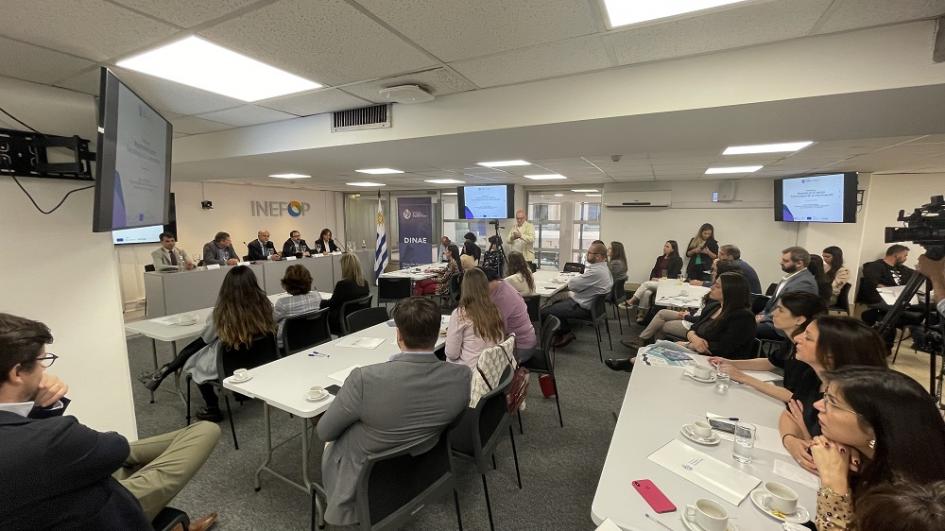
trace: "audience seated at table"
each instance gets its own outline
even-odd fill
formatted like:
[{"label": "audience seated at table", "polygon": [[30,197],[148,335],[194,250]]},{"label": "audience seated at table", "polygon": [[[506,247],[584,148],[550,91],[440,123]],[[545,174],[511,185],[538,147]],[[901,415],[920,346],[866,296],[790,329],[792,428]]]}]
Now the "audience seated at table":
[{"label": "audience seated at table", "polygon": [[822,251],[822,256],[826,276],[831,283],[831,298],[828,304],[831,306],[836,304],[839,294],[843,287],[850,279],[850,272],[844,265],[844,261],[842,249],[836,246],[829,246]]},{"label": "audience seated at table", "polygon": [[[931,396],[915,380],[901,373],[878,367],[850,366],[824,373],[825,389],[824,398],[816,403],[823,434],[813,440],[810,450],[821,481],[818,493],[815,523],[820,531],[857,530],[856,509],[869,492],[900,482],[908,482],[918,486],[925,486],[945,480],[945,423]],[[863,527],[861,531],[888,530],[888,528]]]},{"label": "audience seated at table", "polygon": [[591,315],[591,310],[595,297],[608,294],[613,286],[613,281],[607,263],[607,249],[601,241],[595,241],[589,248],[586,254],[586,260],[585,271],[578,276],[570,278],[567,285],[570,292],[566,298],[546,307],[541,310],[542,315],[555,315],[562,323],[556,337],[555,348],[562,348],[577,338],[571,331],[568,319],[572,318],[588,319]]},{"label": "audience seated at table", "polygon": [[537,346],[536,332],[528,314],[527,306],[522,296],[508,283],[501,279],[497,271],[493,270],[484,270],[489,284],[489,296],[501,315],[503,320],[506,335],[515,333],[515,356],[520,364],[534,355],[533,351]]},{"label": "audience seated at table", "polygon": [[819,296],[819,288],[814,277],[807,268],[810,263],[810,254],[804,248],[795,246],[786,248],[782,252],[780,265],[782,270],[785,274],[777,285],[774,292],[770,297],[763,309],[756,317],[758,324],[757,338],[779,340],[777,331],[771,322],[771,315],[779,297],[786,293],[797,291],[811,293]]},{"label": "audience seated at table", "polygon": [[[65,414],[70,401],[66,396],[69,387],[46,369],[58,358],[44,347],[53,341],[51,331],[42,323],[0,312],[0,475],[0,528],[9,530],[46,529],[151,529],[151,521],[166,506],[200,469],[213,450],[220,436],[220,429],[212,423],[198,422],[180,430],[130,442],[118,433],[97,431],[79,423],[75,417]],[[212,526],[217,517],[216,512],[192,521],[189,529],[202,531]],[[107,382],[89,382],[88,386],[101,385]],[[85,363],[80,358],[72,363]]]},{"label": "audience seated at table", "polygon": [[326,522],[333,525],[353,525],[359,521],[355,508],[355,486],[367,456],[419,441],[442,430],[466,410],[470,395],[471,371],[464,366],[440,362],[433,353],[440,329],[440,308],[430,299],[412,297],[400,301],[393,310],[397,341],[402,353],[392,356],[389,362],[353,368],[334,400],[317,424],[317,432],[320,439],[327,442],[322,459],[322,477],[327,497]]},{"label": "audience seated at table", "polygon": [[370,286],[364,277],[360,261],[354,253],[344,253],[340,259],[342,279],[336,282],[330,299],[327,304],[323,301],[321,306],[329,308],[329,322],[331,333],[338,335],[342,334],[341,322],[345,316],[341,316],[341,307],[345,302],[362,298],[370,294]]},{"label": "audience seated at table", "polygon": [[[814,371],[813,377],[820,379],[825,372],[836,370],[852,365],[877,367],[885,369],[887,365],[888,348],[875,330],[855,318],[834,316],[821,316],[808,325],[804,332],[795,336],[796,350],[796,359],[811,366]],[[814,464],[808,451],[812,437],[821,434],[821,427],[813,404],[822,398],[821,386],[810,382],[799,387],[805,391],[792,396],[778,422],[783,446],[799,464],[810,471],[815,473]],[[813,378],[809,374],[804,378]]]},{"label": "audience seated at table", "polygon": [[459,262],[459,248],[455,245],[450,245],[444,255],[447,259],[446,267],[439,271],[434,278],[421,280],[414,284],[414,295],[432,295],[430,294],[443,295],[449,293],[450,287],[450,283],[454,277],[460,274],[464,270]]},{"label": "audience seated at table", "polygon": [[639,308],[638,318],[642,318],[656,294],[659,279],[678,279],[682,271],[683,260],[679,255],[677,241],[668,239],[663,248],[663,254],[657,257],[655,264],[649,275],[650,280],[642,283],[624,305],[629,309]]},{"label": "audience seated at table", "polygon": [[314,249],[316,253],[326,254],[336,252],[340,250],[332,238],[332,231],[325,227],[320,233],[319,239],[314,244]]},{"label": "audience seated at table", "polygon": [[468,232],[464,236],[464,240],[462,250],[462,256],[469,256],[474,265],[478,265],[482,254],[482,249],[478,246],[476,233]]},{"label": "audience seated at table", "polygon": [[256,240],[249,242],[248,246],[248,257],[250,261],[280,260],[283,257],[276,251],[274,243],[270,239],[270,233],[266,229],[258,231]]},{"label": "audience seated at table", "polygon": [[940,531],[945,529],[945,481],[938,481],[922,484],[910,481],[894,481],[870,489],[857,499],[853,516],[854,526],[847,525],[846,530],[919,531]]},{"label": "audience seated at table", "polygon": [[151,253],[152,261],[156,271],[160,272],[165,271],[175,271],[183,269],[190,270],[196,266],[184,249],[176,247],[176,238],[172,233],[166,232],[162,232],[159,237],[162,246]]},{"label": "audience seated at table", "polygon": [[302,239],[299,231],[294,230],[290,232],[289,239],[287,239],[283,246],[282,255],[286,257],[293,256],[301,257],[304,256],[306,257],[310,256],[310,250],[304,239]]},{"label": "audience seated at table", "polygon": [[[718,357],[709,358],[711,363],[720,364],[720,368],[729,374],[732,380],[745,384],[762,393],[787,403],[793,399],[812,404],[819,397],[821,383],[812,367],[796,358],[794,338],[805,331],[808,325],[815,319],[826,313],[827,309],[822,299],[815,295],[802,292],[792,292],[782,296],[776,305],[772,315],[772,321],[776,329],[787,338],[765,356],[753,359],[729,360]],[[783,370],[783,386],[772,385],[747,374],[742,371],[770,371],[776,368]],[[814,400],[800,398],[815,396]]]},{"label": "audience seated at table", "polygon": [[910,248],[896,243],[887,249],[884,257],[863,265],[863,274],[860,280],[860,287],[857,295],[856,302],[867,305],[870,309],[863,313],[861,317],[864,321],[871,325],[880,320],[891,307],[892,305],[884,301],[878,292],[878,288],[900,286],[905,285],[914,273],[912,269],[904,265],[908,258]]},{"label": "audience seated at table", "polygon": [[232,245],[232,242],[229,234],[225,232],[218,232],[214,237],[213,241],[206,243],[203,247],[203,265],[236,265],[240,260],[238,255]]},{"label": "audience seated at table", "polygon": [[687,247],[686,256],[690,258],[687,268],[687,278],[690,280],[709,280],[710,276],[708,272],[712,263],[718,256],[719,246],[714,234],[714,228],[710,223],[705,223],[699,229],[696,234],[690,241]]},{"label": "audience seated at table", "polygon": [[291,296],[280,298],[274,303],[273,318],[277,325],[277,336],[278,346],[282,349],[282,331],[285,319],[318,310],[321,306],[321,297],[317,291],[312,290],[313,280],[308,269],[301,265],[295,264],[286,268],[285,274],[281,281],[282,288]]},{"label": "audience seated at table", "polygon": [[514,251],[508,254],[508,270],[509,276],[505,277],[505,281],[523,296],[535,295],[536,289],[533,275],[529,266],[522,253]]},{"label": "audience seated at table", "polygon": [[179,370],[191,374],[206,404],[205,408],[196,414],[197,419],[219,422],[223,419],[219,406],[219,399],[213,387],[209,382],[218,378],[217,367],[217,357],[225,347],[235,348],[248,347],[256,337],[267,334],[274,334],[276,329],[273,319],[273,306],[263,290],[259,287],[255,273],[248,266],[236,266],[225,275],[215,305],[199,338],[184,347],[174,360],[149,375],[143,375],[140,379],[150,391],[155,391],[165,378]]},{"label": "audience seated at table", "polygon": [[462,364],[475,369],[480,352],[499,343],[507,336],[502,314],[490,298],[490,287],[485,273],[481,269],[475,268],[464,273],[462,283],[459,305],[450,315],[446,338],[445,353],[448,362]]},{"label": "audience seated at table", "polygon": [[608,251],[608,267],[615,282],[619,280],[626,281],[628,276],[628,260],[624,246],[621,242],[616,241],[612,241]]},{"label": "audience seated at table", "polygon": [[832,294],[832,284],[825,271],[823,259],[819,255],[811,254],[808,269],[813,276],[818,287],[818,295],[823,299],[825,303],[829,304]]},{"label": "audience seated at table", "polygon": [[748,282],[750,293],[755,294],[763,294],[759,278],[757,273],[753,267],[741,258],[741,251],[736,245],[726,244],[719,247],[718,260],[731,261],[737,266]]}]

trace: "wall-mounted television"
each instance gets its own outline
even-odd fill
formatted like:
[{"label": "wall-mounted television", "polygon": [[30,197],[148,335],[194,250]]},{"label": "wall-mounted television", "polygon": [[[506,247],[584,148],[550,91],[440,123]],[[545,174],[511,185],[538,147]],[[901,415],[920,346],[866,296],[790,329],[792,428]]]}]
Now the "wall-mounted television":
[{"label": "wall-mounted television", "polygon": [[514,185],[471,185],[457,188],[457,195],[460,218],[465,219],[510,219],[514,217]]},{"label": "wall-mounted television", "polygon": [[153,226],[118,230],[112,231],[113,245],[126,245],[150,243],[159,243],[161,232],[168,232],[176,236],[176,215],[175,196],[171,192],[169,200],[169,223],[165,225],[157,225]]},{"label": "wall-mounted television", "polygon": [[93,223],[93,232],[103,232],[121,229],[164,225],[169,222],[169,200],[171,169],[171,148],[173,137],[172,125],[152,107],[118,79],[111,71],[104,67],[101,69],[98,117],[98,138],[96,164],[96,184]]},{"label": "wall-mounted television", "polygon": [[857,172],[852,172],[841,173],[810,175],[779,179],[774,182],[774,221],[829,223],[855,223],[857,204]]}]

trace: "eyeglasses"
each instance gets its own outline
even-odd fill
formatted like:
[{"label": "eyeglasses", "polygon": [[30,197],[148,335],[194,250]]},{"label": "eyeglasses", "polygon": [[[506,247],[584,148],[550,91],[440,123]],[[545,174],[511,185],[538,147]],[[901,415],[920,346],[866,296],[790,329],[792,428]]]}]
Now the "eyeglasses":
[{"label": "eyeglasses", "polygon": [[846,407],[841,406],[838,400],[833,396],[827,393],[824,394],[825,408],[826,410],[835,409],[852,413],[858,416],[861,415],[853,410]]},{"label": "eyeglasses", "polygon": [[58,358],[58,356],[52,353],[47,352],[45,356],[39,357],[34,360],[39,362],[42,367],[47,368],[51,367]]}]

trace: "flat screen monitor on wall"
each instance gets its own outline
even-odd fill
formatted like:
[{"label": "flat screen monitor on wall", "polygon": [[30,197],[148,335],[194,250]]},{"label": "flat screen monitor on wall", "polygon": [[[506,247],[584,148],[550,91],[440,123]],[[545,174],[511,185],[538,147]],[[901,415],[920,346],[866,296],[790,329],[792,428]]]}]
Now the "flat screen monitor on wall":
[{"label": "flat screen monitor on wall", "polygon": [[176,211],[174,194],[170,193],[169,218],[169,223],[165,225],[157,225],[153,226],[118,230],[112,231],[113,241],[113,245],[149,244],[160,243],[160,233],[167,232],[176,235]]},{"label": "flat screen monitor on wall", "polygon": [[101,69],[98,121],[98,138],[96,164],[96,183],[93,226],[95,232],[163,225],[169,223],[169,200],[171,161],[172,125],[105,67]]},{"label": "flat screen monitor on wall", "polygon": [[514,185],[472,185],[457,188],[459,212],[462,219],[509,219],[514,217]]},{"label": "flat screen monitor on wall", "polygon": [[857,203],[857,172],[800,176],[776,180],[774,184],[774,209],[775,221],[794,222],[838,223],[855,223]]}]

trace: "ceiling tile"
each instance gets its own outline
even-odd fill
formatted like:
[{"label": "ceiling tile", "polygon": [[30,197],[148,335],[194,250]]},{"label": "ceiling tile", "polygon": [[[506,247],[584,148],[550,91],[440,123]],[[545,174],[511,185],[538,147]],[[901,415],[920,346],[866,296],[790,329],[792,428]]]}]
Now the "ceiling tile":
[{"label": "ceiling tile", "polygon": [[160,111],[170,112],[182,115],[190,115],[211,112],[244,105],[245,102],[166,80],[119,68],[112,69],[120,79],[129,86],[143,99]]},{"label": "ceiling tile", "polygon": [[0,75],[39,83],[48,84],[78,72],[94,64],[89,61],[39,47],[0,37]]},{"label": "ceiling tile", "polygon": [[266,108],[253,105],[242,105],[244,106],[224,110],[201,114],[198,117],[222,123],[240,127],[279,121],[296,118],[296,115],[282,112]]},{"label": "ceiling tile", "polygon": [[194,134],[201,134],[233,128],[232,126],[192,116],[184,116],[182,117],[169,119],[173,125],[175,133]]},{"label": "ceiling tile", "polygon": [[77,91],[96,96],[98,95],[100,86],[100,68],[94,68],[87,71],[64,78],[54,83],[55,86]]},{"label": "ceiling tile", "polygon": [[435,61],[347,3],[340,0],[282,0],[200,32],[213,41],[272,65],[323,84],[332,85],[390,76],[432,66]]},{"label": "ceiling tile", "polygon": [[98,61],[116,57],[172,36],[178,29],[102,0],[77,0],[65,2],[58,0],[31,0],[20,2],[4,2],[0,24],[0,34],[20,40]]},{"label": "ceiling tile", "polygon": [[559,0],[524,1],[492,0],[402,0],[394,2],[387,0],[359,0],[359,3],[400,32],[444,61],[453,61],[485,55],[592,33],[598,31],[589,1]]},{"label": "ceiling tile", "polygon": [[620,64],[630,64],[692,55],[800,37],[808,34],[821,15],[830,4],[832,0],[793,0],[789,2],[769,2],[747,5],[705,15],[608,33],[605,37],[606,44],[612,47]]},{"label": "ceiling tile", "polygon": [[162,0],[158,2],[151,0],[112,0],[115,2],[148,14],[170,23],[187,28],[222,17],[232,12],[256,2],[258,0],[201,0],[197,2],[190,0]]},{"label": "ceiling tile", "polygon": [[945,14],[945,0],[892,1],[888,0],[839,0],[819,29],[818,33],[827,33],[914,20],[925,18],[932,18]]},{"label": "ceiling tile", "polygon": [[371,104],[371,102],[352,96],[338,89],[330,89],[326,90],[320,90],[257,102],[259,106],[291,113],[296,115],[303,116],[363,107]]},{"label": "ceiling tile", "polygon": [[363,83],[344,87],[345,91],[375,103],[382,103],[386,101],[377,92],[382,88],[408,84],[420,86],[432,94],[438,97],[460,92],[475,90],[477,87],[449,68],[438,68],[403,76],[398,76],[377,81]]},{"label": "ceiling tile", "polygon": [[605,68],[613,66],[604,47],[601,36],[593,35],[521,49],[498,55],[455,63],[451,65],[459,72],[481,87],[504,85]]}]

